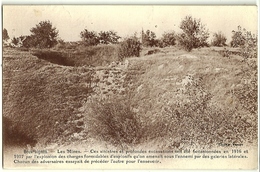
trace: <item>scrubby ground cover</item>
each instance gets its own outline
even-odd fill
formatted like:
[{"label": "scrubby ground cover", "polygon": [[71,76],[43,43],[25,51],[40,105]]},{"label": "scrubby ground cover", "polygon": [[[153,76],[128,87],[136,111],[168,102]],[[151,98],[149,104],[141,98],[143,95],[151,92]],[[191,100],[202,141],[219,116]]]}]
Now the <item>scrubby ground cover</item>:
[{"label": "scrubby ground cover", "polygon": [[256,141],[257,137],[257,87],[256,82],[257,76],[256,59],[253,60],[254,67],[242,62],[241,57],[235,56],[231,60],[222,57],[217,53],[212,53],[209,49],[176,56],[168,56],[160,57],[156,55],[146,59],[135,59],[132,64],[145,69],[145,74],[141,75],[135,83],[135,93],[131,99],[134,103],[133,107],[138,110],[143,122],[143,126],[147,125],[144,132],[147,139],[156,138],[160,137],[166,141],[167,145],[172,147],[207,146],[213,146],[219,143],[243,143]]},{"label": "scrubby ground cover", "polygon": [[248,59],[244,61],[239,55],[232,55],[228,58],[211,48],[195,49],[188,53],[175,47],[160,48],[155,54],[142,55],[146,54],[150,49],[144,49],[140,57],[131,58],[127,59],[127,65],[112,65],[104,67],[71,66],[51,63],[32,55],[28,52],[22,52],[10,49],[4,50],[3,59],[3,111],[4,118],[11,124],[5,127],[8,137],[18,131],[23,134],[34,143],[41,144],[49,144],[53,143],[66,144],[76,143],[84,147],[94,139],[111,146],[120,147],[128,147],[144,145],[151,143],[159,148],[213,147],[220,143],[232,143],[255,144],[257,140],[257,63],[256,59]]}]

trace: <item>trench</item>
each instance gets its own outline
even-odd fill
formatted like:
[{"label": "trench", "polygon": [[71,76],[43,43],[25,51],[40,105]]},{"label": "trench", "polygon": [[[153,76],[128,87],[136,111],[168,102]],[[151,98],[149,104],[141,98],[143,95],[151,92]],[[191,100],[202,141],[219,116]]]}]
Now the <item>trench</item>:
[{"label": "trench", "polygon": [[101,66],[105,66],[109,64],[114,61],[118,61],[118,57],[117,48],[118,47],[114,46],[107,45],[105,46],[87,47],[87,48],[80,50],[34,50],[31,54],[41,59],[47,61],[51,63],[60,65],[65,66],[71,66],[76,67],[85,66],[94,67]]}]

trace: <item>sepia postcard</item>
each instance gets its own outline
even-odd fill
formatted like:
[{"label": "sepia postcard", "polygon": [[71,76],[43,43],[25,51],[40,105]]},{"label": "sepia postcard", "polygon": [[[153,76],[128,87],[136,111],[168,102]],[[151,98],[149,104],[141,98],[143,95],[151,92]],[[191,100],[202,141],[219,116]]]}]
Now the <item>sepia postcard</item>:
[{"label": "sepia postcard", "polygon": [[257,6],[214,5],[210,6],[174,5],[2,5],[2,85],[3,169],[95,169],[99,170],[116,169],[133,169],[137,170],[166,169],[235,169],[254,170],[258,169],[258,53],[258,19]]}]

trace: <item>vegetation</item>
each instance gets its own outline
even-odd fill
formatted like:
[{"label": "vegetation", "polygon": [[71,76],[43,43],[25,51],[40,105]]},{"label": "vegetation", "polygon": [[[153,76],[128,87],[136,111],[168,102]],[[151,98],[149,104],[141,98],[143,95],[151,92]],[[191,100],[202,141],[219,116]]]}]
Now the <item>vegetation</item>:
[{"label": "vegetation", "polygon": [[89,119],[87,122],[89,126],[90,130],[89,131],[93,137],[98,137],[102,140],[109,142],[114,145],[122,146],[126,144],[137,144],[140,140],[142,132],[142,129],[136,113],[132,111],[131,107],[131,103],[129,99],[122,97],[114,96],[104,101],[96,100],[92,101],[90,105],[91,109],[89,113]]},{"label": "vegetation", "polygon": [[102,31],[97,34],[97,33],[93,31],[89,31],[86,29],[80,33],[81,38],[83,42],[84,42],[86,46],[94,46],[100,44],[116,44],[120,38],[120,36],[118,36],[116,32],[112,31]]},{"label": "vegetation", "polygon": [[[102,31],[98,33],[86,29],[80,33],[82,41],[76,42],[65,42],[57,37],[58,32],[49,21],[43,21],[31,29],[32,35],[13,38],[11,43],[28,48],[36,47],[29,52],[23,52],[16,48],[3,48],[3,132],[5,144],[15,144],[20,142],[24,145],[29,144],[34,145],[38,142],[45,144],[53,142],[63,144],[77,140],[96,139],[117,147],[128,146],[145,145],[152,143],[160,148],[168,148],[213,147],[220,143],[257,143],[257,98],[258,87],[257,80],[257,36],[239,26],[237,31],[233,31],[231,46],[239,48],[240,53],[231,55],[232,58],[224,58],[209,47],[188,53],[176,46],[176,42],[187,51],[206,46],[209,33],[199,19],[186,16],[179,25],[182,31],[179,35],[173,31],[164,33],[160,39],[156,39],[155,32],[148,30],[142,33],[142,44],[137,36],[130,37],[117,44],[120,38],[115,31]],[[226,38],[221,31],[213,35],[212,46],[226,46]],[[140,57],[148,51],[164,53]],[[129,58],[126,65],[122,62],[125,58]],[[6,34],[3,30],[3,38],[7,38]],[[162,48],[150,48],[158,45]],[[43,50],[38,48],[49,48]]]},{"label": "vegetation", "polygon": [[18,46],[19,42],[20,42],[19,39],[20,38],[13,37],[11,41],[12,44],[16,46]]},{"label": "vegetation", "polygon": [[7,41],[9,38],[8,32],[4,27],[2,34],[3,41]]},{"label": "vegetation", "polygon": [[122,60],[127,57],[139,57],[140,55],[141,48],[141,44],[136,37],[131,37],[133,38],[129,38],[120,43],[119,51],[118,54],[119,60]]},{"label": "vegetation", "polygon": [[99,39],[97,33],[93,31],[89,31],[86,29],[80,33],[81,38],[87,46],[94,46],[99,44]]},{"label": "vegetation", "polygon": [[44,48],[50,48],[57,44],[57,42],[58,30],[54,27],[53,27],[51,22],[49,21],[41,21],[40,23],[36,25],[36,27],[31,28],[31,34],[32,32],[30,39],[31,37],[31,45],[35,46],[33,47]]},{"label": "vegetation", "polygon": [[220,47],[228,45],[226,43],[227,38],[226,37],[223,33],[219,31],[218,33],[214,33],[213,35],[213,39],[211,45]]},{"label": "vegetation", "polygon": [[146,47],[152,47],[157,45],[156,35],[153,31],[147,30],[145,31],[147,32],[142,31],[142,45]]},{"label": "vegetation", "polygon": [[190,51],[194,48],[203,47],[208,45],[207,40],[209,36],[209,33],[207,29],[206,31],[205,25],[202,24],[200,20],[201,19],[192,18],[192,16],[187,16],[181,21],[180,28],[182,31],[183,32],[179,34],[178,39],[179,43],[185,50]]},{"label": "vegetation", "polygon": [[240,53],[243,58],[244,56],[244,59],[253,58],[257,58],[257,35],[251,33],[251,31],[248,31],[245,29],[242,30],[241,26],[238,26],[238,30],[236,31],[233,30],[232,33],[233,33],[231,42],[230,43],[232,47],[239,47],[240,49]]},{"label": "vegetation", "polygon": [[238,26],[238,30],[236,31],[233,30],[232,33],[233,33],[231,43],[230,42],[231,46],[232,47],[239,47],[244,45],[245,43],[245,36],[243,35],[241,26]]},{"label": "vegetation", "polygon": [[160,41],[160,45],[158,46],[162,47],[173,46],[176,44],[176,37],[177,37],[175,32],[173,31],[171,32],[164,32]]},{"label": "vegetation", "polygon": [[121,37],[117,35],[117,33],[113,31],[101,31],[99,34],[99,42],[102,44],[114,44],[118,43],[118,39],[122,38]]},{"label": "vegetation", "polygon": [[20,36],[19,38],[22,44],[22,47],[28,48],[33,47],[35,46],[31,44],[33,43],[32,40],[32,36]]}]

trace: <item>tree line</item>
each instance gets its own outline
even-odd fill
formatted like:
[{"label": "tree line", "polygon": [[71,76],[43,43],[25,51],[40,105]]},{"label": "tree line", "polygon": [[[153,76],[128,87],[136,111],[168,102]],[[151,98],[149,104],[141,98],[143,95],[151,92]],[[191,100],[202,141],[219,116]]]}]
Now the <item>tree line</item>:
[{"label": "tree line", "polygon": [[[133,47],[136,51],[140,51],[140,48],[136,48],[136,46],[151,47],[161,47],[173,46],[177,44],[181,46],[184,50],[190,51],[194,48],[209,46],[227,46],[227,39],[225,35],[220,31],[213,34],[213,39],[208,44],[209,32],[205,25],[200,21],[202,20],[194,18],[191,16],[187,16],[181,21],[180,26],[181,32],[177,34],[175,31],[164,32],[161,38],[157,38],[155,33],[151,30],[141,31],[141,37],[137,37],[137,34],[129,38],[122,39],[115,31],[100,31],[99,33],[85,29],[79,33],[83,44],[87,46],[95,46],[101,44],[120,44],[125,46],[124,49],[127,49]],[[58,37],[59,31],[54,27],[53,27],[51,22],[49,20],[45,21],[42,21],[34,27],[30,29],[31,35],[16,37],[11,38],[11,44],[15,46],[19,46],[27,48],[49,48],[53,47],[59,43],[64,43],[64,41]],[[244,46],[247,44],[251,44],[248,46],[256,45],[257,41],[257,36],[252,34],[239,26],[237,31],[232,30],[232,39],[230,43],[230,47],[239,47]],[[3,41],[6,41],[10,39],[7,30],[3,28]],[[134,52],[129,54],[135,56],[139,54],[131,50]],[[125,42],[122,44],[120,43]]]}]

